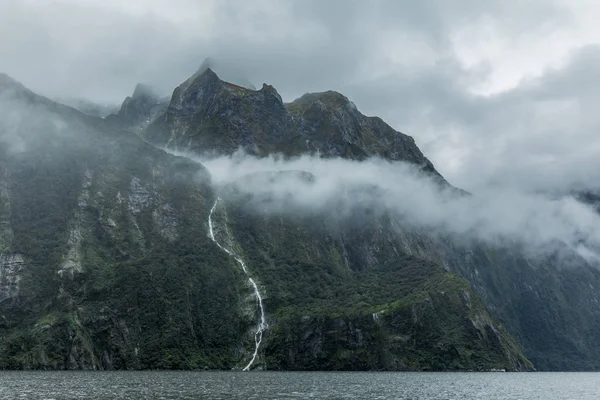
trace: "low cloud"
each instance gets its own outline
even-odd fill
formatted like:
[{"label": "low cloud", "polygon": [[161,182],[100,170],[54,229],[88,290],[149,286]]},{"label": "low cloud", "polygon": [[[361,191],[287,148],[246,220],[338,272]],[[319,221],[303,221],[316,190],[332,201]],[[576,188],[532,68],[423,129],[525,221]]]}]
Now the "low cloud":
[{"label": "low cloud", "polygon": [[595,250],[600,244],[600,215],[592,208],[567,195],[554,198],[505,187],[490,187],[469,195],[459,195],[452,187],[445,187],[408,164],[391,162],[376,158],[361,162],[342,159],[324,159],[306,156],[290,160],[278,157],[257,158],[238,153],[231,156],[211,158],[192,158],[206,166],[212,175],[213,183],[220,189],[234,187],[239,193],[249,196],[251,204],[275,212],[324,212],[345,210],[349,212],[357,207],[367,208],[379,215],[390,212],[408,224],[431,233],[459,235],[464,238],[483,241],[493,246],[517,242],[545,253],[561,242],[588,260],[599,260]]}]

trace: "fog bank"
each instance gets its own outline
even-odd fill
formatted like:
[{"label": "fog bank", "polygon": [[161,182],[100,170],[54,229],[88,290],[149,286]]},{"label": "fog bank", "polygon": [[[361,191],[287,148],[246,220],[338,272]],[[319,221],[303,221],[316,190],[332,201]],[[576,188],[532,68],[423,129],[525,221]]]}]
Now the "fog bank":
[{"label": "fog bank", "polygon": [[[292,213],[317,211],[322,212],[339,205],[368,207],[375,211],[395,213],[408,223],[433,232],[456,234],[471,239],[482,240],[492,245],[514,240],[546,252],[561,241],[589,261],[600,260],[594,249],[600,248],[600,215],[591,207],[580,202],[570,195],[552,198],[545,195],[519,191],[512,187],[488,186],[471,195],[460,195],[451,187],[444,187],[409,164],[393,163],[376,158],[361,162],[342,159],[324,159],[308,156],[288,160],[275,156],[260,159],[240,153],[230,156],[198,158],[189,156],[207,167],[217,188],[234,186],[241,193],[269,200],[271,205],[280,203],[281,207],[270,208]],[[281,173],[286,171],[302,171],[309,173]]]}]

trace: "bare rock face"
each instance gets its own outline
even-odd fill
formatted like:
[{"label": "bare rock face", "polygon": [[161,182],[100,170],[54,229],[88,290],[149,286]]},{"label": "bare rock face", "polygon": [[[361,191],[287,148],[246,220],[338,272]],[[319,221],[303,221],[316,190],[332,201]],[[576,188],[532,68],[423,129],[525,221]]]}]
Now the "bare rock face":
[{"label": "bare rock face", "polygon": [[244,88],[255,91],[256,88],[250,81],[242,70],[242,68],[230,63],[224,63],[211,57],[205,58],[200,67],[194,75],[195,78],[208,69],[210,69],[218,74],[223,80]]},{"label": "bare rock face", "polygon": [[[336,92],[310,93],[286,105],[273,86],[265,84],[260,89],[221,80],[209,63],[175,89],[171,98],[164,102],[141,84],[123,104],[117,115],[97,119],[34,94],[6,76],[0,75],[0,113],[9,109],[8,118],[0,119],[0,368],[134,369],[138,368],[229,369],[247,365],[248,348],[255,349],[256,309],[247,278],[238,264],[209,238],[207,218],[217,195],[208,172],[202,165],[157,149],[163,147],[195,153],[233,154],[240,149],[257,156],[311,154],[326,158],[341,157],[356,160],[378,157],[394,162],[407,162],[447,185],[410,137],[396,131],[379,119],[362,115],[350,100]],[[248,197],[233,184],[222,188],[217,232],[227,230],[227,246],[243,259],[264,296],[267,324],[255,367],[266,369],[476,370],[531,370],[531,359],[539,369],[600,369],[599,271],[580,259],[553,256],[531,261],[519,246],[494,248],[417,228],[391,212],[338,204],[324,212],[286,213],[285,206],[273,205],[269,195]],[[295,176],[299,185],[313,185],[318,178],[302,171],[277,171],[244,177],[244,184],[260,186],[286,176]]]},{"label": "bare rock face", "polygon": [[349,159],[361,160],[372,157],[378,157],[392,161],[402,161],[417,165],[422,170],[433,175],[437,178],[443,180],[432,164],[422,153],[411,136],[406,135],[395,130],[378,117],[368,117],[359,112],[355,104],[342,94],[332,91],[317,93],[308,93],[290,103],[286,104],[286,108],[293,117],[299,132],[311,152],[326,158],[342,157]]},{"label": "bare rock face", "polygon": [[279,95],[274,88],[265,85],[262,89],[257,91],[223,81],[209,68],[198,75],[192,77],[175,89],[167,110],[156,118],[152,124],[141,135],[152,143],[172,149],[197,153],[231,154],[240,149],[254,155],[266,155],[270,153],[292,154],[295,148],[302,144],[291,117],[286,111]]},{"label": "bare rock face", "polygon": [[359,160],[375,156],[394,161],[402,161],[414,164],[443,180],[431,163],[421,152],[416,145],[413,138],[396,131],[379,118],[363,116],[349,99],[337,92],[310,93],[286,105],[273,86],[264,84],[260,90],[253,90],[221,80],[207,65],[175,89],[168,108],[154,120],[141,135],[151,142],[173,149],[197,153],[230,154],[240,149],[250,154],[261,156],[276,153],[292,156],[310,153],[326,158],[341,157]]},{"label": "bare rock face", "polygon": [[19,285],[22,278],[22,274],[25,267],[25,262],[21,254],[12,253],[0,253],[0,303],[9,299],[14,298],[19,294]]},{"label": "bare rock face", "polygon": [[0,160],[0,252],[7,251],[11,246],[13,235],[12,229],[10,224],[11,210],[9,191],[8,187],[9,183],[8,171],[5,165]]},{"label": "bare rock face", "polygon": [[139,84],[135,88],[133,94],[125,99],[117,113],[105,117],[108,121],[118,126],[138,133],[145,129],[167,106],[169,99],[160,98],[149,85]]}]

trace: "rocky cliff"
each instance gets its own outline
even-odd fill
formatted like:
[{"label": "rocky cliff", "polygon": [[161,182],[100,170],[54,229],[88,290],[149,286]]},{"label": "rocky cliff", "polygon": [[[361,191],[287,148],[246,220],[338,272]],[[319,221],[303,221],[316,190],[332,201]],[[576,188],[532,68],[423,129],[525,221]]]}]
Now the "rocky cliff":
[{"label": "rocky cliff", "polygon": [[5,77],[4,85],[0,85],[1,110],[10,116],[0,123],[1,161],[0,187],[2,228],[0,258],[0,368],[114,369],[161,368],[229,368],[244,362],[252,340],[250,326],[253,322],[245,307],[247,293],[242,274],[206,236],[206,218],[214,197],[207,172],[201,165],[163,153],[128,132],[112,130],[103,120],[91,119],[73,110],[37,96]]},{"label": "rocky cliff", "polygon": [[168,99],[160,98],[150,86],[142,84],[138,84],[135,88],[133,94],[125,99],[117,112],[106,116],[107,121],[113,124],[116,129],[126,129],[138,133],[144,130],[159,114],[165,110],[168,104]]},{"label": "rocky cliff", "polygon": [[[519,346],[500,324],[488,313],[484,304],[466,280],[446,271],[442,265],[419,255],[416,247],[420,238],[410,235],[401,235],[397,229],[398,219],[391,215],[372,216],[368,210],[354,209],[349,212],[353,217],[317,211],[311,214],[292,215],[287,209],[269,209],[269,201],[258,207],[257,201],[237,192],[235,183],[220,192],[226,200],[221,220],[228,225],[239,251],[251,267],[266,293],[265,307],[269,310],[272,329],[267,336],[264,364],[270,368],[310,370],[334,369],[353,370],[483,370],[488,369],[531,370],[531,363],[522,355]],[[244,177],[244,184],[257,177]]]},{"label": "rocky cliff", "polygon": [[279,95],[272,87],[266,85],[260,90],[256,91],[222,81],[210,68],[192,77],[175,89],[167,110],[156,118],[142,136],[152,143],[172,149],[202,153],[212,152],[230,154],[241,148],[252,154],[265,155],[274,152],[292,154],[305,147],[294,125],[291,117],[287,112]]},{"label": "rocky cliff", "polygon": [[[387,235],[408,237],[402,248],[424,260],[434,263],[468,280],[477,294],[482,297],[494,317],[499,319],[524,347],[525,352],[539,369],[598,369],[600,356],[596,349],[600,319],[597,305],[600,300],[598,289],[600,282],[597,267],[559,243],[545,254],[530,251],[518,243],[492,245],[488,243],[468,241],[448,234],[443,238],[430,232],[417,231],[404,222],[399,221],[395,230]],[[363,116],[350,100],[336,92],[311,93],[283,106],[285,114],[278,103],[262,102],[259,107],[250,108],[238,97],[251,96],[253,91],[229,92],[226,101],[220,91],[210,90],[228,83],[217,81],[218,77],[209,70],[188,80],[182,87],[188,91],[189,98],[201,99],[211,105],[213,112],[196,121],[186,120],[186,114],[173,109],[169,117],[172,122],[169,131],[179,138],[176,142],[148,134],[148,138],[159,145],[169,145],[176,149],[203,154],[207,149],[220,154],[230,154],[240,147],[250,154],[265,155],[279,152],[291,156],[310,153],[327,158],[338,157],[360,160],[375,156],[394,162],[400,161],[411,163],[439,182],[447,184],[415,144],[412,138],[394,130],[378,118]],[[245,128],[244,140],[230,139],[235,145],[223,146],[237,129],[218,119],[230,112],[229,103],[240,105],[234,114],[237,127]],[[261,136],[271,128],[255,124],[254,118],[259,115],[277,116],[278,140],[273,140]],[[224,139],[212,145],[203,144],[199,150],[194,144],[197,136],[191,133],[206,124],[210,126],[210,136]],[[155,131],[156,122],[147,132],[165,132],[164,127]],[[457,195],[467,195],[463,192],[456,191]],[[216,110],[228,110],[223,114]]]},{"label": "rocky cliff", "polygon": [[[98,119],[40,97],[3,75],[0,80],[0,189],[0,368],[136,369],[141,368],[243,368],[256,348],[257,306],[249,275],[263,294],[267,324],[253,368],[317,370],[531,370],[533,364],[540,369],[597,369],[598,309],[600,273],[577,256],[567,260],[552,254],[534,260],[518,245],[494,247],[416,228],[395,213],[348,205],[343,212],[288,213],[265,198],[251,198],[234,182],[217,188],[203,165],[163,152],[159,147],[199,154],[232,154],[240,148],[255,156],[312,154],[327,158],[341,157],[358,160],[376,156],[392,162],[406,162],[434,181],[446,183],[410,137],[394,130],[378,118],[364,117],[347,98],[336,92],[308,94],[286,105],[273,87],[265,84],[259,91],[224,82],[207,66],[179,86],[164,109],[147,90],[137,90],[114,117]],[[242,183],[260,185],[260,179],[277,179],[278,173],[242,177]],[[218,244],[220,240],[248,265],[248,272]],[[302,184],[313,184],[315,176],[296,170]],[[211,209],[216,232],[216,243],[208,235]],[[214,209],[217,195],[223,199]]]},{"label": "rocky cliff", "polygon": [[326,158],[341,157],[350,159],[363,160],[369,157],[381,157],[394,161],[403,161],[417,164],[423,169],[439,176],[433,165],[416,146],[413,138],[396,131],[379,118],[363,116],[350,100],[336,92],[313,93],[305,95],[291,103],[285,105],[274,87],[266,84],[259,90],[252,90],[223,81],[209,68],[190,78],[175,89],[168,109],[156,119],[141,135],[151,142],[174,150],[193,152],[200,154],[231,154],[241,149],[249,154],[261,156],[278,153],[288,156],[315,154]]}]

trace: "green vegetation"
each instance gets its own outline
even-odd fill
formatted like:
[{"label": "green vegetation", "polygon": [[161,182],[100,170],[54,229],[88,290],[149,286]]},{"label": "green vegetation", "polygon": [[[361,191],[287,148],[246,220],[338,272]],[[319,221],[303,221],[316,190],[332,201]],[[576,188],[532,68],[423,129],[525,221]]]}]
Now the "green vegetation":
[{"label": "green vegetation", "polygon": [[357,211],[357,218],[351,222],[330,216],[319,215],[294,217],[289,213],[277,215],[259,213],[243,198],[235,197],[235,191],[227,190],[227,219],[245,259],[266,292],[265,306],[272,317],[272,329],[267,336],[264,367],[274,369],[331,370],[483,370],[495,368],[511,370],[528,370],[533,366],[522,354],[517,344],[487,312],[479,297],[472,292],[467,281],[447,272],[437,264],[397,250],[404,248],[398,237],[389,231],[389,215],[371,219]]},{"label": "green vegetation", "polygon": [[[244,366],[253,347],[257,311],[245,276],[237,264],[207,237],[206,217],[215,198],[206,169],[189,161],[168,155],[119,128],[119,121],[90,118],[19,88],[15,99],[23,107],[23,119],[15,126],[0,123],[0,253],[4,259],[23,259],[23,264],[0,272],[0,369],[129,369],[152,368],[187,369],[228,369]],[[525,370],[533,368],[520,349],[541,369],[598,369],[600,357],[597,341],[600,324],[597,289],[600,285],[600,272],[581,267],[562,271],[561,265],[582,265],[553,255],[534,264],[519,247],[488,249],[480,244],[461,245],[459,238],[442,238],[410,228],[388,215],[376,215],[370,210],[355,210],[352,221],[332,215],[259,214],[249,200],[224,189],[220,224],[228,224],[236,250],[244,259],[264,292],[269,328],[265,333],[257,365],[266,369],[335,370],[482,370],[494,368]],[[285,106],[272,86],[255,92],[222,82],[209,70],[177,88],[168,109],[142,133],[146,140],[194,151],[216,150],[230,155],[241,146],[254,155],[265,155],[277,152],[292,156],[317,151],[324,157],[360,159],[373,155],[415,163],[445,183],[412,140],[376,118],[364,117],[342,95],[332,92],[311,94]]]},{"label": "green vegetation", "polygon": [[57,114],[69,124],[58,129],[43,114],[43,100],[38,100],[39,121],[19,132],[24,141],[25,151],[9,153],[2,161],[7,174],[1,178],[8,186],[10,209],[10,227],[15,234],[7,254],[22,254],[25,264],[20,279],[18,296],[0,300],[0,368],[105,369],[173,368],[179,369],[229,368],[245,361],[245,351],[239,347],[253,342],[247,335],[253,320],[242,314],[240,305],[248,292],[243,275],[232,261],[207,238],[205,222],[213,196],[205,169],[193,163],[168,155],[125,133],[121,138],[99,126],[74,122],[67,114]]}]

